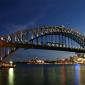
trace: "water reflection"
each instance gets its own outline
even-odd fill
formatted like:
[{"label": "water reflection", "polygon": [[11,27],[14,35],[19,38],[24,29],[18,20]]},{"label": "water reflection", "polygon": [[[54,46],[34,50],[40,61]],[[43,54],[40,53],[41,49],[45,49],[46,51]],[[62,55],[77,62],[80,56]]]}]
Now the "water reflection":
[{"label": "water reflection", "polygon": [[80,64],[79,74],[78,78],[79,76],[79,85],[85,85],[85,64],[81,65]]},{"label": "water reflection", "polygon": [[0,71],[0,85],[2,85],[2,83],[1,80],[2,82],[1,75],[1,69]]},{"label": "water reflection", "polygon": [[14,85],[14,69],[13,68],[9,68],[8,73],[8,81],[9,85]]},{"label": "water reflection", "polygon": [[[56,67],[55,65],[45,65],[43,70],[44,74],[43,73],[44,77],[43,79],[44,81],[44,85],[60,85],[60,80],[59,75],[57,75],[61,73],[60,72]],[[57,79],[57,83],[56,81]],[[58,74],[57,74],[57,73],[58,73]]]},{"label": "water reflection", "polygon": [[60,72],[61,81],[61,85],[65,85],[66,83],[66,81],[65,74],[66,76],[65,71],[65,67],[66,66],[62,65],[60,70],[61,74]]},{"label": "water reflection", "polygon": [[74,69],[75,67],[74,71],[75,69],[74,78],[75,78],[74,81],[74,85],[81,85],[79,84],[80,80],[80,71],[79,73],[80,69],[80,65],[79,64],[75,64]]},{"label": "water reflection", "polygon": [[16,68],[0,68],[0,85],[85,85],[85,65],[73,64],[75,65],[20,65]]}]

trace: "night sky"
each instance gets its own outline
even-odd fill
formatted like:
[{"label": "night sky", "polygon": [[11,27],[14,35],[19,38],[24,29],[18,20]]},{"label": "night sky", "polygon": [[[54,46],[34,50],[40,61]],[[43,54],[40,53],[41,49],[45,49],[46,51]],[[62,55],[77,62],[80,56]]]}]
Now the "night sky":
[{"label": "night sky", "polygon": [[[46,25],[52,25],[50,26],[60,25],[69,26],[69,27],[79,31],[83,34],[85,34],[85,27],[84,29],[85,25],[85,0],[0,0],[0,34],[7,34],[15,32],[19,30],[27,29],[27,28],[39,26]],[[41,54],[38,52],[41,52],[41,50],[39,51],[40,50],[35,50],[33,55],[40,56]],[[53,51],[50,56],[51,58],[55,58],[56,57],[56,53],[58,52],[54,51]],[[42,55],[48,57],[49,55],[48,56],[49,51],[42,51],[42,52],[43,54]],[[31,51],[27,50],[29,51],[29,55],[32,55]],[[26,53],[25,51],[26,54],[22,54],[25,56],[27,55],[27,51]],[[20,56],[19,52],[17,54],[16,52],[16,56],[18,54]]]}]

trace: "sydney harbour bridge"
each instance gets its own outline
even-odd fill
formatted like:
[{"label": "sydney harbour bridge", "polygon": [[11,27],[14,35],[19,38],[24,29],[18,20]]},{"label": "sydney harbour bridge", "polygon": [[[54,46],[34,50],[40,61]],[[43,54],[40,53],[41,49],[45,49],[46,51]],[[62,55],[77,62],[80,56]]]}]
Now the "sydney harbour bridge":
[{"label": "sydney harbour bridge", "polygon": [[41,26],[43,27],[39,27],[31,29],[26,29],[22,31],[18,31],[18,32],[6,35],[0,35],[0,55],[3,59],[11,54],[12,54],[17,51],[17,50],[21,48],[26,49],[42,49],[53,50],[68,51],[72,52],[85,53],[85,36],[78,32],[79,31],[73,31],[75,30],[62,26]]}]

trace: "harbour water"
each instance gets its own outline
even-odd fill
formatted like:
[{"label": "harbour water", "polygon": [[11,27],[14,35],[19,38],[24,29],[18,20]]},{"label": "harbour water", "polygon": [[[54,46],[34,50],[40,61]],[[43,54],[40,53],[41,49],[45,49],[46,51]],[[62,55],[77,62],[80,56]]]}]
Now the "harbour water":
[{"label": "harbour water", "polygon": [[39,65],[33,64],[35,65],[31,64],[17,64],[15,68],[0,68],[0,85],[85,85],[85,65],[81,64],[82,65],[78,64],[73,64],[75,65],[71,64],[67,65],[51,64],[46,64],[42,65],[44,64]]}]

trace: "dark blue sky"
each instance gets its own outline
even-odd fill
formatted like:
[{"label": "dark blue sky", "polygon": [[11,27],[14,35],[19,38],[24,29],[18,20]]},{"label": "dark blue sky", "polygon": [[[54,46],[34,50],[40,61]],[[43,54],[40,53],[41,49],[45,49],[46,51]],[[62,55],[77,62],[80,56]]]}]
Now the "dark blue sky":
[{"label": "dark blue sky", "polygon": [[[81,33],[85,34],[85,0],[0,0],[0,34],[7,34],[12,33],[18,30],[22,30],[28,28],[28,27],[32,27],[46,25],[63,25],[68,26],[69,23],[69,27],[70,27],[81,32]],[[51,57],[53,55],[52,53]],[[56,57],[56,54],[55,55]]]},{"label": "dark blue sky", "polygon": [[78,29],[79,31],[84,33],[85,21],[85,0],[0,0],[0,33],[8,33],[19,30],[24,29],[31,26],[46,25],[63,25],[67,26],[69,23],[69,27],[72,27],[74,29]]}]

